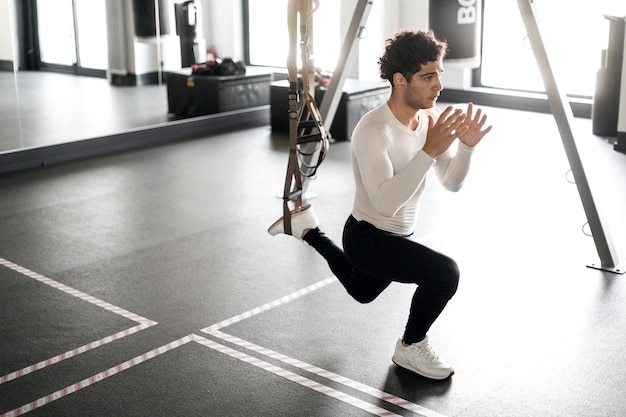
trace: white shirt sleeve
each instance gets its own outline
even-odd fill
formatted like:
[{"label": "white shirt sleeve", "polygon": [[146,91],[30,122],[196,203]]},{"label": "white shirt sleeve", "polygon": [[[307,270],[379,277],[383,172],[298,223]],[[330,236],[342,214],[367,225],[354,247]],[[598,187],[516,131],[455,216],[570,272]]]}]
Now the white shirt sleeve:
[{"label": "white shirt sleeve", "polygon": [[352,214],[358,220],[365,220],[381,229],[401,234],[410,234],[413,230],[420,199],[423,193],[428,172],[433,168],[437,177],[446,189],[456,191],[461,187],[468,170],[473,149],[461,143],[456,146],[456,153],[453,148],[434,159],[423,151],[428,129],[427,116],[439,117],[441,110],[435,108],[426,110],[421,115],[420,123],[415,131],[409,129],[400,123],[385,104],[367,114],[357,125],[354,131],[351,144],[353,169],[355,182],[355,196]]},{"label": "white shirt sleeve", "polygon": [[387,132],[378,131],[371,134],[367,142],[356,142],[353,150],[355,158],[358,162],[359,170],[363,186],[372,205],[377,212],[387,217],[392,217],[411,199],[422,184],[430,168],[435,164],[435,160],[420,149],[414,156],[403,168],[394,167],[394,162],[389,156],[392,143]]},{"label": "white shirt sleeve", "polygon": [[453,157],[450,148],[443,154],[438,157],[434,166],[435,173],[444,188],[450,191],[459,191],[462,186],[470,167],[471,157],[474,149],[466,145],[459,141],[456,152]]}]

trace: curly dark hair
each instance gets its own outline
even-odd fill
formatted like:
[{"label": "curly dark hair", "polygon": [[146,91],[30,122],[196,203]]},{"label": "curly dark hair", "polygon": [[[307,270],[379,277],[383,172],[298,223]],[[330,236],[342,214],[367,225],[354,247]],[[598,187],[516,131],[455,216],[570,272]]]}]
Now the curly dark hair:
[{"label": "curly dark hair", "polygon": [[437,39],[432,30],[427,31],[402,31],[396,34],[393,39],[387,39],[384,55],[379,59],[378,63],[380,67],[380,75],[383,80],[389,80],[393,86],[393,74],[399,72],[410,82],[413,74],[420,71],[422,65],[443,58],[447,52],[448,46],[446,41]]}]

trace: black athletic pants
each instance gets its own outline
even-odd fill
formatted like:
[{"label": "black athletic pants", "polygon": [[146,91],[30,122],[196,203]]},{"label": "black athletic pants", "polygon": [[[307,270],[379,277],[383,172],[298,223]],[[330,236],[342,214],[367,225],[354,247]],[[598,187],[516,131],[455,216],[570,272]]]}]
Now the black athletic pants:
[{"label": "black athletic pants", "polygon": [[343,234],[343,250],[317,228],[306,234],[304,240],[326,259],[332,271],[353,298],[362,303],[368,303],[372,301],[393,282],[418,284],[413,297],[410,312],[403,339],[407,343],[414,343],[423,340],[429,329],[457,290],[459,278],[459,270],[454,260],[411,240],[407,237],[381,230],[365,221],[358,221],[352,215],[346,221]]}]

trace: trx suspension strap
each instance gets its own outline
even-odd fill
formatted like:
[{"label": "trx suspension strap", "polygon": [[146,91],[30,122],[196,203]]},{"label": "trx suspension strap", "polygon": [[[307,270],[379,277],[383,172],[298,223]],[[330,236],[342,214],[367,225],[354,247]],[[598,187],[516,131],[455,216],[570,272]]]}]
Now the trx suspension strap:
[{"label": "trx suspension strap", "polygon": [[[283,214],[284,230],[285,234],[291,234],[291,212],[289,206],[290,201],[294,202],[296,211],[302,206],[302,195],[303,177],[308,178],[313,177],[324,158],[329,146],[329,136],[323,125],[320,114],[315,101],[315,68],[313,58],[313,14],[319,6],[319,0],[289,0],[288,5],[289,52],[287,60],[287,66],[289,79],[288,104],[289,128],[289,157],[283,195]],[[298,17],[300,30],[300,48],[302,68],[301,80],[299,79],[297,67]]]}]

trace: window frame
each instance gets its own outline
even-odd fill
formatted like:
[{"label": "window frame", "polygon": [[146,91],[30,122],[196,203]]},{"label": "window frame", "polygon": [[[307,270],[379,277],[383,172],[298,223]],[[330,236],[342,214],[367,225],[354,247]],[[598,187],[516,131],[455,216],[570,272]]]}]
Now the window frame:
[{"label": "window frame", "polygon": [[[461,89],[446,88],[441,93],[441,100],[449,102],[467,102],[471,101],[479,105],[547,113],[551,112],[545,92],[536,92],[525,90],[507,89],[482,85],[482,41],[484,34],[484,24],[481,27],[481,66],[471,70],[471,88]],[[575,117],[591,118],[592,97],[568,95],[568,99]],[[256,64],[250,62],[249,0],[242,0],[244,59],[245,64],[253,66]],[[481,18],[484,23],[484,5],[485,0],[482,0]],[[286,67],[282,66],[278,68],[285,68],[286,73]]]}]

